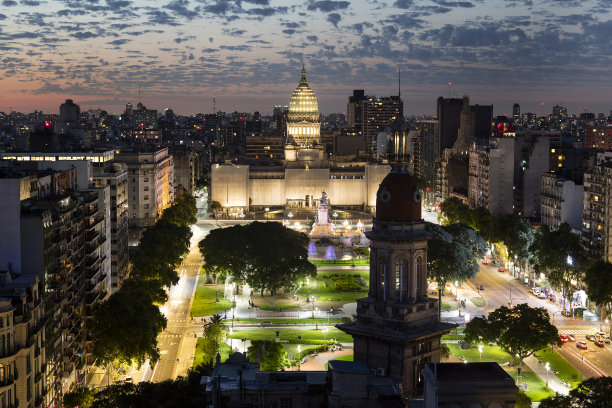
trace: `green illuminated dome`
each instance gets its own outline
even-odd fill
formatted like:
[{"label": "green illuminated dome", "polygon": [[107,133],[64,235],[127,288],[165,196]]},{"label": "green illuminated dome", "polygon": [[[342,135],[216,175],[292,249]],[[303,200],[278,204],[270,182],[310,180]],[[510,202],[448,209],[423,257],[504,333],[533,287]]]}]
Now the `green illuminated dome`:
[{"label": "green illuminated dome", "polygon": [[289,104],[288,119],[293,122],[310,121],[318,121],[319,117],[318,104],[316,96],[314,92],[310,87],[306,79],[306,73],[304,65],[301,72],[301,79],[298,86],[292,95]]}]

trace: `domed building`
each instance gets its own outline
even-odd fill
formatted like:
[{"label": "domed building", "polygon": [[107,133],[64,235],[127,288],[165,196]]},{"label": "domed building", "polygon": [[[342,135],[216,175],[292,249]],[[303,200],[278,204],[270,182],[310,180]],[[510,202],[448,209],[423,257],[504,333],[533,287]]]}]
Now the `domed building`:
[{"label": "domed building", "polygon": [[301,79],[290,100],[287,121],[287,138],[285,146],[285,160],[290,161],[302,160],[309,161],[318,160],[322,159],[323,153],[320,143],[320,125],[318,103],[315,93],[310,87],[306,78],[306,71],[303,64],[301,75]]}]

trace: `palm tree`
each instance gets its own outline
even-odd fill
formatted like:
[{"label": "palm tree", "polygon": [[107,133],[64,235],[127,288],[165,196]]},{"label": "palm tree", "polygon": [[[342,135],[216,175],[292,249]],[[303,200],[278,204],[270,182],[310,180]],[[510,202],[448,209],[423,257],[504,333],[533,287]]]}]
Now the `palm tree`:
[{"label": "palm tree", "polygon": [[223,322],[224,318],[220,314],[215,314],[210,317],[210,320],[204,326],[204,344],[202,345],[204,354],[204,362],[214,362],[216,357],[220,350],[221,346],[224,342],[227,335],[228,328]]}]

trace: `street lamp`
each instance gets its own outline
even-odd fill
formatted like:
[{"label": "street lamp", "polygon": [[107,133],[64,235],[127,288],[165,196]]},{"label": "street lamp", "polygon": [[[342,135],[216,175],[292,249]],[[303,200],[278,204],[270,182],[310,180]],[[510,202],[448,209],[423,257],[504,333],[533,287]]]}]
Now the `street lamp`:
[{"label": "street lamp", "polygon": [[[233,327],[230,327],[229,331],[230,335],[230,351],[234,350],[233,349]],[[233,326],[233,322],[232,320],[232,324]]]},{"label": "street lamp", "polygon": [[482,362],[482,357],[483,345],[479,345],[478,348],[478,350],[480,354],[480,362]]},{"label": "street lamp", "polygon": [[546,390],[548,390],[548,386],[549,374],[550,366],[548,362],[545,364],[546,374]]},{"label": "street lamp", "polygon": [[246,338],[245,338],[241,339],[241,340],[243,344],[243,352],[245,355],[246,351]]},{"label": "street lamp", "polygon": [[335,225],[337,221],[338,214],[337,212],[334,212],[333,215],[335,221],[334,222]]},{"label": "street lamp", "polygon": [[268,215],[269,209],[269,207],[266,207],[265,210],[265,214],[264,214],[266,219],[267,219],[269,214]]},{"label": "street lamp", "polygon": [[298,344],[297,348],[298,354],[298,371],[301,371],[301,355],[300,357],[301,349],[301,345]]},{"label": "street lamp", "polygon": [[583,379],[583,370],[585,355],[588,353],[597,353],[600,351],[594,350],[589,350],[582,353],[581,362],[581,367],[580,374],[581,382]]},{"label": "street lamp", "polygon": [[458,300],[458,285],[459,285],[457,280],[455,280],[454,285],[455,283],[456,291],[456,300]]},{"label": "street lamp", "polygon": [[324,339],[326,343],[326,335],[328,331],[328,328],[323,328],[322,331],[323,335],[324,333]]},{"label": "street lamp", "polygon": [[[315,326],[316,324],[315,330],[318,330],[318,322],[319,308],[315,308],[313,312],[313,313],[315,316]],[[314,303],[313,306],[314,308]]]}]

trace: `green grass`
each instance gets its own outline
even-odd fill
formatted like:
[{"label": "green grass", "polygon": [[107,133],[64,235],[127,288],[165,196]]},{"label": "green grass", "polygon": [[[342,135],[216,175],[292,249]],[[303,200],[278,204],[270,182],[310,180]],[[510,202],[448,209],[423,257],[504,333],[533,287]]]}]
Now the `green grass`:
[{"label": "green grass", "polygon": [[304,344],[324,344],[326,338],[328,342],[332,338],[336,338],[341,342],[353,342],[352,336],[334,328],[329,329],[326,335],[320,330],[310,329],[292,329],[288,328],[276,329],[255,329],[241,330],[234,328],[234,333],[231,337],[235,339],[262,340],[275,341],[276,336],[274,332],[279,331],[281,340],[287,340],[293,343],[301,343],[297,336],[301,336],[301,340],[304,340]]},{"label": "green grass", "polygon": [[[531,371],[524,371],[523,369],[520,389],[523,391],[522,382],[526,382],[529,390],[525,392],[528,397],[530,397],[533,402],[538,402],[555,394],[552,390],[546,390],[546,386],[545,381],[540,378],[537,374]],[[516,382],[517,372],[516,370],[509,370],[508,373]]]},{"label": "green grass", "polygon": [[341,260],[310,260],[311,263],[317,266],[332,266],[337,265],[342,266],[355,264],[357,266],[369,266],[369,258],[353,258],[355,259]]},{"label": "green grass", "polygon": [[[329,361],[333,360],[342,361],[354,361],[354,354],[348,354],[337,358],[332,359]],[[328,363],[325,363],[325,371],[329,370],[328,369]]]},{"label": "green grass", "polygon": [[219,303],[216,302],[216,296],[217,290],[211,287],[208,287],[202,284],[198,284],[191,309],[190,313],[191,317],[199,317],[212,315],[224,310],[231,308],[232,304],[230,300],[223,298],[223,293],[219,293]]},{"label": "green grass", "polygon": [[560,373],[556,376],[562,380],[568,381],[572,384],[572,388],[576,387],[580,381],[580,373],[570,364],[557,353],[548,349],[541,350],[536,353],[538,359],[542,360],[544,363],[549,362],[551,370],[556,370]]},{"label": "green grass", "polygon": [[450,304],[443,302],[441,306],[441,310],[449,310],[451,308]]},{"label": "green grass", "polygon": [[308,296],[314,296],[317,301],[336,301],[351,302],[363,297],[367,297],[367,286],[363,286],[363,291],[347,292],[335,291],[336,283],[331,279],[331,275],[348,275],[356,279],[358,278],[353,275],[363,278],[367,285],[369,273],[367,272],[349,271],[325,271],[323,272],[318,272],[316,280],[314,281],[315,285],[312,286],[313,281],[311,281],[311,285],[304,285],[299,288],[297,292],[301,299],[304,299]]},{"label": "green grass", "polygon": [[[511,356],[498,346],[494,345],[484,345],[482,355],[482,362],[496,362],[501,365],[502,364],[513,361]],[[480,354],[477,347],[473,347],[467,350],[462,350],[457,344],[447,343],[450,350],[451,354],[458,358],[465,359],[469,362],[480,362]]]},{"label": "green grass", "polygon": [[447,334],[442,336],[442,340],[463,340],[465,336],[462,334]]},{"label": "green grass", "polygon": [[469,300],[477,307],[481,307],[481,308],[486,306],[486,301],[484,297],[473,297]]},{"label": "green grass", "polygon": [[[200,337],[197,340],[196,348],[194,354],[193,368],[202,363],[204,359],[204,355],[202,347],[203,347],[204,338]],[[229,355],[230,349],[229,345],[223,343],[220,348],[221,362],[226,361]]]},{"label": "green grass", "polygon": [[[320,318],[316,319],[310,318],[245,318],[242,319],[234,319],[233,318],[234,323],[251,323],[271,325],[290,325],[313,324],[317,323],[320,324],[328,324],[328,318]],[[333,324],[342,323],[343,318],[329,318],[329,324]],[[232,323],[232,319],[228,319],[226,324]]]}]

